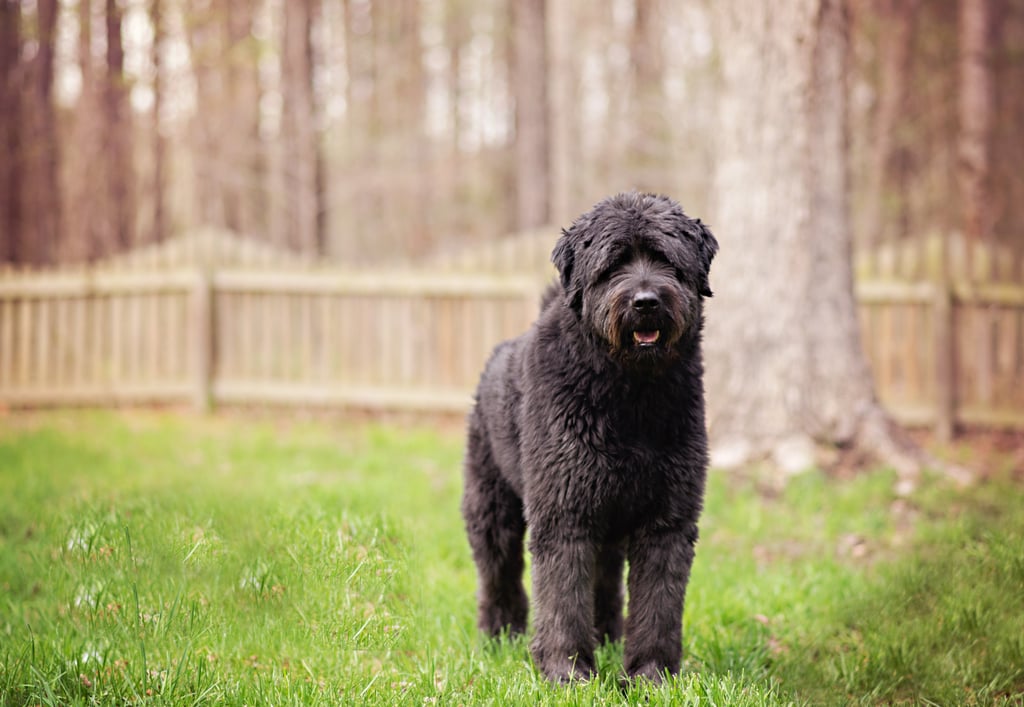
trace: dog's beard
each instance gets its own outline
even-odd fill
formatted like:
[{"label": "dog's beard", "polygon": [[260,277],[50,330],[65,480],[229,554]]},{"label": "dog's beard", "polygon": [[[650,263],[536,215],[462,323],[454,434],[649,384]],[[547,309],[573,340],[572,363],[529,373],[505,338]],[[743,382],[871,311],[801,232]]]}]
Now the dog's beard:
[{"label": "dog's beard", "polygon": [[609,345],[611,357],[626,367],[649,371],[664,368],[678,357],[676,345],[686,328],[686,321],[678,309],[664,308],[655,313],[639,314],[618,302],[614,302],[604,313],[602,331],[603,337]]}]

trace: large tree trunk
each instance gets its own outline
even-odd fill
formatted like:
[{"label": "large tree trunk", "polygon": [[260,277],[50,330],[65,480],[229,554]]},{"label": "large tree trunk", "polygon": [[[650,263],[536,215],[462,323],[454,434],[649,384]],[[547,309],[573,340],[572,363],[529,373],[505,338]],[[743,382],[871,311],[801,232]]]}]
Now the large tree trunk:
[{"label": "large tree trunk", "polygon": [[815,443],[861,446],[896,467],[908,480],[918,472],[924,457],[889,421],[876,399],[869,369],[860,341],[852,282],[846,123],[847,9],[843,0],[793,0],[772,4],[732,1],[715,6],[723,85],[717,151],[715,231],[722,245],[711,283],[716,295],[709,306],[707,356],[711,432],[719,461],[737,463],[768,453],[781,466],[793,471],[813,464]]},{"label": "large tree trunk", "polygon": [[512,89],[515,111],[514,179],[516,200],[514,224],[520,230],[546,225],[550,219],[549,108],[547,79],[546,12],[546,0],[517,0],[511,3],[512,15]]}]

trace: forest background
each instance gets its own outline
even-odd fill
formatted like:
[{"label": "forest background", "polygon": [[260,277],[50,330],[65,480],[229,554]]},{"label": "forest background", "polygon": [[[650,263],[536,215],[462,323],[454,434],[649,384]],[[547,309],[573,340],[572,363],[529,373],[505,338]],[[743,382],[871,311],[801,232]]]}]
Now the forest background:
[{"label": "forest background", "polygon": [[[667,192],[713,224],[729,200],[714,191],[716,126],[743,101],[720,102],[720,55],[740,49],[715,40],[720,5],[706,1],[618,0],[614,2],[467,0],[3,0],[0,14],[0,263],[84,262],[203,226],[216,226],[349,265],[411,259],[539,226],[562,225],[608,193],[634,188]],[[958,234],[1019,252],[1024,246],[1024,143],[1016,134],[1024,119],[1024,4],[1018,0],[866,0],[849,4],[848,106],[853,229],[857,248],[876,251],[884,243]]]}]

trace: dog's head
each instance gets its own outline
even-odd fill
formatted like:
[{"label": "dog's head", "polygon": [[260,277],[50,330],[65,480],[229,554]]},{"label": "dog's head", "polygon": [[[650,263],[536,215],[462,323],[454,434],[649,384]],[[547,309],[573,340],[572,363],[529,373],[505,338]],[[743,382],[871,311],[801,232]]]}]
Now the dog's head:
[{"label": "dog's head", "polygon": [[561,236],[551,256],[559,272],[566,305],[575,311],[581,322],[607,343],[613,356],[627,364],[649,365],[672,357],[681,338],[700,331],[703,296],[711,296],[708,275],[711,262],[718,249],[717,241],[704,224],[687,216],[677,202],[661,195],[626,193],[606,199],[578,218]]}]

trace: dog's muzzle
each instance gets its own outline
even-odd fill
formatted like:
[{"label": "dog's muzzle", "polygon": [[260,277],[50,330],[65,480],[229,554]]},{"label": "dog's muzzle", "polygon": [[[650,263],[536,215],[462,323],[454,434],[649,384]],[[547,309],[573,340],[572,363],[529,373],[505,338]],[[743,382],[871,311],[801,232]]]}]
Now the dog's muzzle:
[{"label": "dog's muzzle", "polygon": [[652,319],[657,317],[661,309],[661,302],[654,290],[644,290],[634,294],[631,305],[633,310],[640,321],[632,333],[633,342],[639,347],[650,347],[656,345],[661,337],[661,330]]}]

